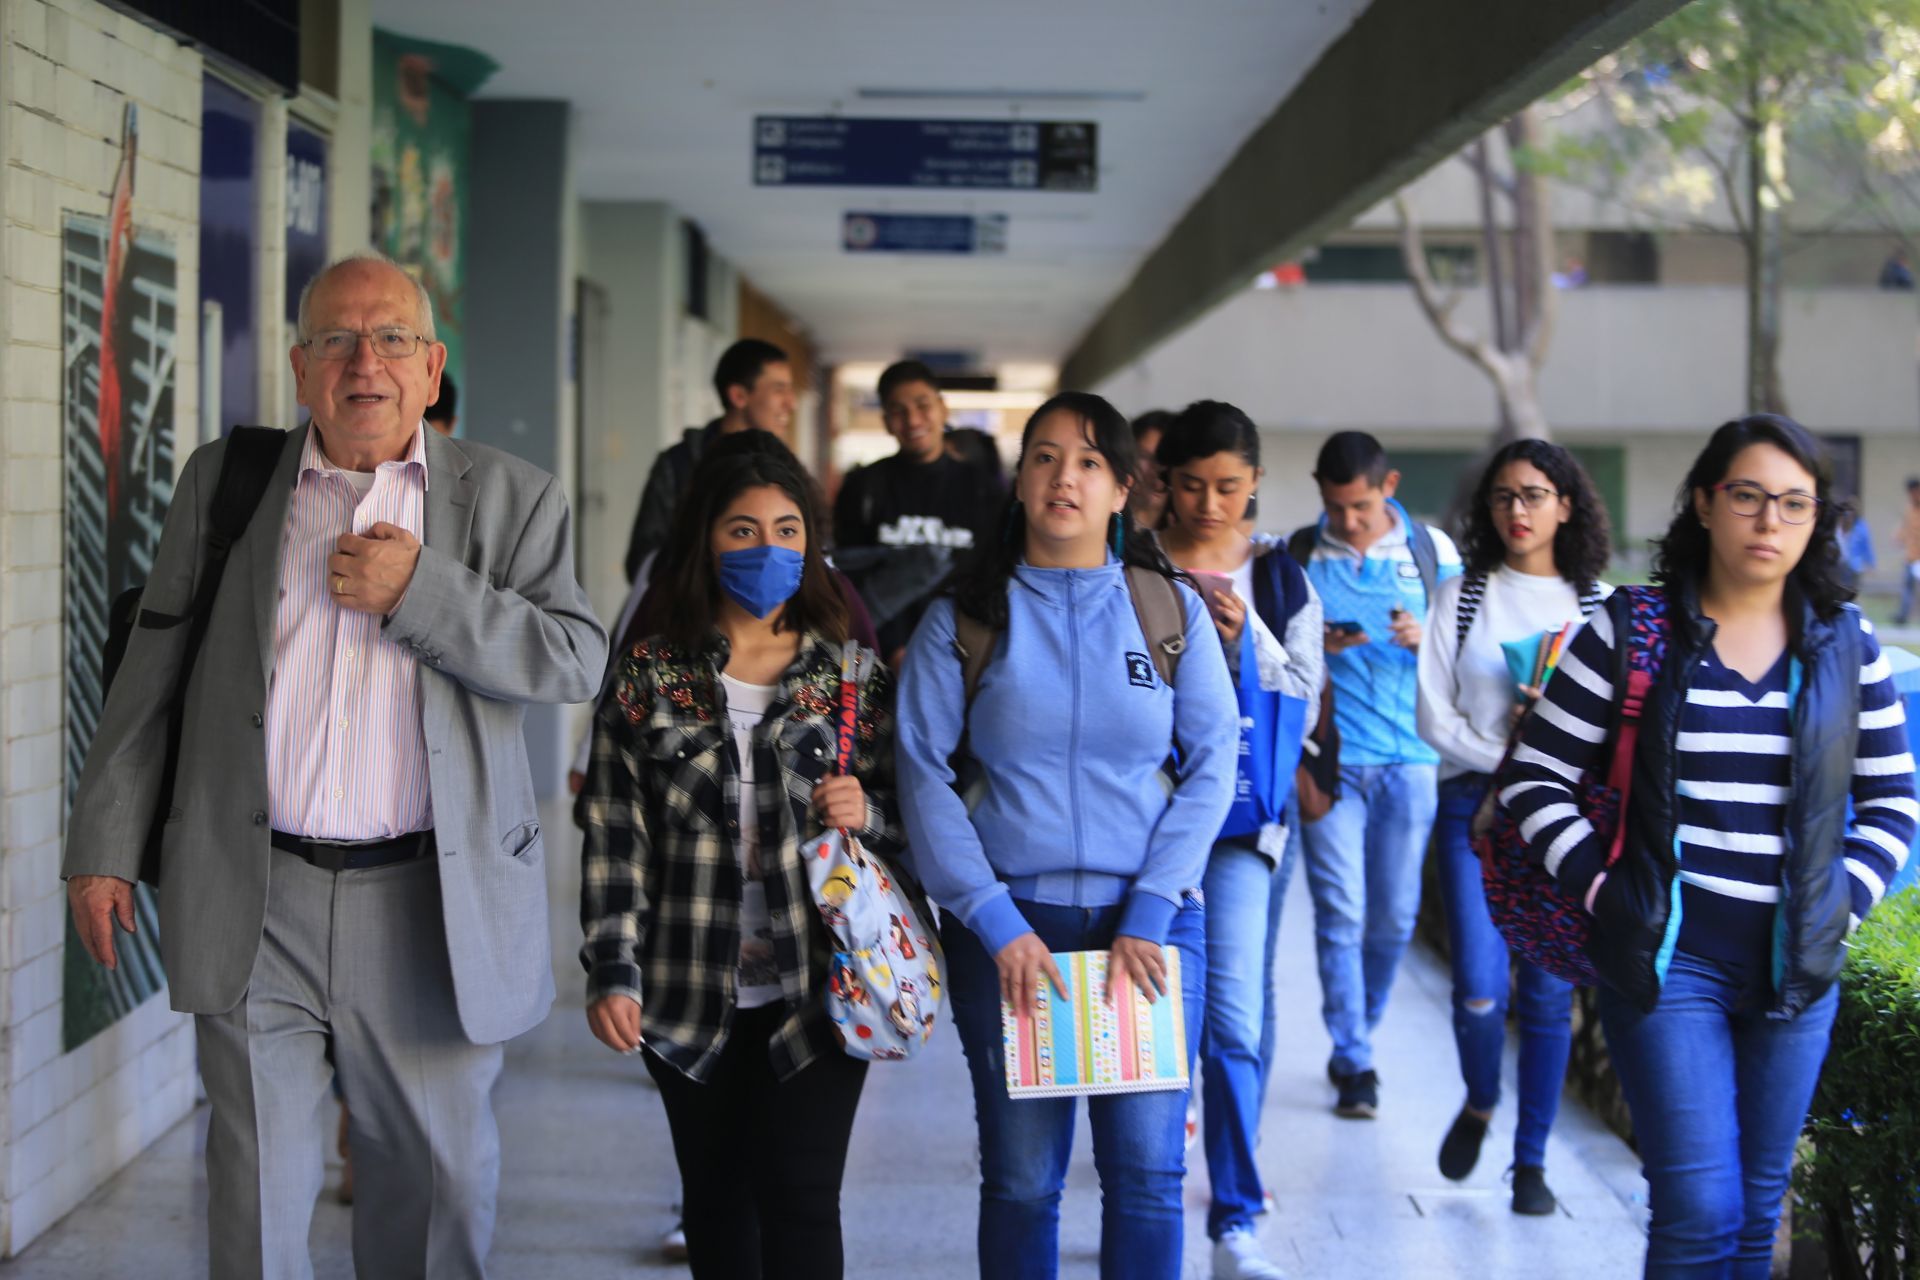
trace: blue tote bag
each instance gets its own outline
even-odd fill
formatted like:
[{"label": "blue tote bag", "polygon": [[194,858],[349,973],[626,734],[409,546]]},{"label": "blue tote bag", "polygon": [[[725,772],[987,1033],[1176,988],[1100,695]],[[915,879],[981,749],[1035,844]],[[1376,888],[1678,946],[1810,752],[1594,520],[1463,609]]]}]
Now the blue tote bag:
[{"label": "blue tote bag", "polygon": [[1304,699],[1261,688],[1250,619],[1241,631],[1238,690],[1240,735],[1234,800],[1219,834],[1224,837],[1257,835],[1261,828],[1280,821],[1293,795],[1295,770],[1301,756],[1307,704]]}]

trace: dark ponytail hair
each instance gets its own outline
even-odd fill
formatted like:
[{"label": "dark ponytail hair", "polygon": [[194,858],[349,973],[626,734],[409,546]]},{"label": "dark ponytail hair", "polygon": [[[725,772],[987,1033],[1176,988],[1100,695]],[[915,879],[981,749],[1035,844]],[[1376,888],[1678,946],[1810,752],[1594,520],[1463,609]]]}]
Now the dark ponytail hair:
[{"label": "dark ponytail hair", "polygon": [[1167,471],[1195,460],[1229,452],[1236,454],[1256,471],[1260,469],[1260,446],[1258,430],[1244,412],[1229,403],[1212,400],[1201,400],[1189,404],[1166,425],[1154,456],[1157,465]]},{"label": "dark ponytail hair", "polygon": [[1584,594],[1594,586],[1611,559],[1611,528],[1608,512],[1586,470],[1571,452],[1559,445],[1535,438],[1512,441],[1494,453],[1482,473],[1468,509],[1462,551],[1467,573],[1487,574],[1505,560],[1506,547],[1497,530],[1488,501],[1497,474],[1511,463],[1526,462],[1542,472],[1569,503],[1569,516],[1556,531],[1553,547],[1555,567],[1560,576]]},{"label": "dark ponytail hair", "polygon": [[1756,414],[1725,423],[1715,431],[1677,492],[1674,517],[1666,535],[1653,543],[1653,581],[1669,589],[1703,580],[1710,558],[1710,536],[1699,517],[1695,503],[1695,491],[1710,490],[1725,480],[1734,458],[1750,445],[1767,444],[1780,449],[1815,478],[1817,506],[1813,532],[1803,555],[1788,576],[1789,593],[1797,592],[1821,619],[1832,619],[1855,594],[1842,573],[1838,530],[1847,506],[1834,497],[1831,467],[1823,446],[1805,427],[1784,415]]},{"label": "dark ponytail hair", "polygon": [[693,471],[655,569],[654,581],[663,585],[662,601],[672,601],[660,620],[663,637],[683,654],[700,652],[713,628],[722,595],[711,549],[711,529],[741,492],[766,485],[780,489],[800,510],[806,535],[805,562],[800,589],[783,607],[776,629],[786,632],[816,632],[838,645],[849,635],[846,602],[828,566],[824,506],[817,485],[794,454],[777,437],[757,429],[725,434],[708,448]]},{"label": "dark ponytail hair", "polygon": [[[951,591],[957,610],[997,631],[1008,625],[1007,590],[1015,569],[1024,555],[1026,538],[1025,510],[1017,497],[1017,477],[1038,424],[1054,413],[1065,413],[1078,420],[1087,439],[1102,457],[1118,485],[1131,488],[1138,454],[1129,421],[1104,398],[1090,393],[1070,391],[1056,394],[1032,413],[1023,430],[1015,485],[1011,487],[999,521],[1000,541],[977,549],[971,561],[952,578]],[[1148,568],[1173,580],[1182,577],[1168,562],[1150,533],[1136,528],[1123,509],[1120,514],[1124,533],[1122,563]]]}]

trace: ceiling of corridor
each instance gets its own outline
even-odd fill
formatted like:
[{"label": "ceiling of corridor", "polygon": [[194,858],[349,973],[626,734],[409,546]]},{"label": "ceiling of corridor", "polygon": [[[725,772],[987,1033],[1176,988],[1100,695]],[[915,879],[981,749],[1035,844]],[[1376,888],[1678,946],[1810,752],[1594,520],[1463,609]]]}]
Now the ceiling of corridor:
[{"label": "ceiling of corridor", "polygon": [[[666,200],[703,226],[712,245],[810,328],[828,360],[890,358],[904,348],[976,349],[986,362],[1060,359],[1238,147],[1368,4],[1362,0],[979,0],[963,5],[900,0],[550,0],[509,4],[452,0],[373,0],[374,21],[397,32],[474,47],[501,63],[481,97],[570,99],[577,113],[576,185],[584,199]],[[1098,193],[757,188],[751,182],[752,118],[758,114],[1095,120],[1100,128]],[[845,253],[840,246],[841,215],[848,210],[1009,214],[1005,255],[955,258]]]}]

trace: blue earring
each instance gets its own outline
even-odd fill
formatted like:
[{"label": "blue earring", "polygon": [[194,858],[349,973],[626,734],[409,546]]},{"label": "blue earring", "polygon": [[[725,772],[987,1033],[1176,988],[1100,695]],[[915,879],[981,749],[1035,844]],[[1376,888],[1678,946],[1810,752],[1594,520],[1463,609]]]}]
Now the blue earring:
[{"label": "blue earring", "polygon": [[1115,559],[1124,561],[1124,555],[1126,524],[1126,516],[1122,513],[1114,513],[1110,520],[1110,542]]}]

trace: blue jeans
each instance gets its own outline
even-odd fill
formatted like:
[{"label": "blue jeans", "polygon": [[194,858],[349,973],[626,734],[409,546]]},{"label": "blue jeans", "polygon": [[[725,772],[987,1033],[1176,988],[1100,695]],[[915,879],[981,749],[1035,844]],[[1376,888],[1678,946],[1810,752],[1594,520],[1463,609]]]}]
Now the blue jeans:
[{"label": "blue jeans", "polygon": [[[947,914],[941,922],[953,1019],[969,1064],[979,1128],[982,1171],[977,1249],[982,1280],[1052,1280],[1058,1273],[1059,1204],[1072,1149],[1076,1098],[1011,1100],[1006,1089],[997,967],[980,940],[955,917]],[[1181,1274],[1186,1091],[1168,1090],[1088,1098],[1095,1162],[1102,1189],[1101,1275],[1108,1280],[1168,1280]],[[1017,901],[1023,915],[1052,952],[1110,948],[1121,907],[1082,908]],[[1205,911],[1192,899],[1176,914],[1166,945],[1179,948],[1186,1024],[1192,1037],[1205,1022]]]},{"label": "blue jeans", "polygon": [[[1436,829],[1442,895],[1451,946],[1453,1026],[1469,1108],[1491,1112],[1499,1100],[1511,971],[1508,948],[1487,910],[1479,860],[1469,844],[1469,824],[1490,783],[1489,775],[1471,772],[1440,783]],[[1571,1045],[1572,986],[1522,960],[1515,1006],[1519,1031],[1518,1091],[1519,1107],[1514,1150],[1515,1165],[1543,1167],[1546,1140],[1557,1112]]]},{"label": "blue jeans", "polygon": [[1248,837],[1217,841],[1212,850],[1204,876],[1206,955],[1205,1025],[1201,1043],[1204,1146],[1212,1189],[1207,1231],[1216,1241],[1230,1229],[1250,1226],[1262,1209],[1264,1193],[1255,1160],[1262,1099],[1261,1042],[1267,1006],[1270,901],[1275,883],[1274,867]]},{"label": "blue jeans", "polygon": [[1263,1109],[1277,1047],[1277,982],[1275,976],[1277,948],[1285,898],[1300,857],[1301,841],[1297,809],[1292,809],[1289,815],[1290,825],[1283,855],[1273,875],[1269,898],[1266,948],[1263,966],[1265,993],[1260,1049],[1260,1101]]},{"label": "blue jeans", "polygon": [[1797,1142],[1827,1050],[1839,994],[1836,986],[1789,1022],[1767,1017],[1772,995],[1764,961],[1749,975],[1726,963],[1679,952],[1674,955],[1657,1006],[1650,1014],[1601,986],[1597,1003],[1612,1060],[1630,1109],[1649,1187],[1652,1218],[1645,1274],[1650,1278],[1713,1277],[1722,1280],[1762,1280],[1769,1275],[1772,1244]]},{"label": "blue jeans", "polygon": [[1383,1015],[1395,974],[1413,933],[1421,891],[1421,868],[1436,811],[1437,766],[1404,764],[1345,766],[1340,771],[1341,796],[1322,819],[1303,828],[1303,847],[1316,918],[1316,946],[1323,997],[1323,1019],[1332,1040],[1331,1066],[1340,1073],[1355,1074],[1374,1069],[1371,1035]]}]

